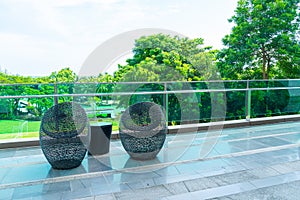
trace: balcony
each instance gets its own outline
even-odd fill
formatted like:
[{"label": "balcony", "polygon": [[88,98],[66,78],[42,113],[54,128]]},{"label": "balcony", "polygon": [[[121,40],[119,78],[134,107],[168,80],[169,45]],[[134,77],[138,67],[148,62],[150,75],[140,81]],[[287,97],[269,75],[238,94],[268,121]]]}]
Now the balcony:
[{"label": "balcony", "polygon": [[[70,170],[54,170],[47,162],[39,146],[37,137],[33,138],[13,138],[9,140],[13,148],[4,148],[7,142],[1,141],[0,160],[0,199],[167,199],[263,199],[267,198],[276,199],[291,199],[298,196],[298,188],[300,184],[300,134],[300,125],[296,99],[299,88],[293,81],[284,80],[275,87],[251,87],[251,83],[257,86],[262,83],[241,82],[233,88],[226,87],[230,84],[222,88],[218,86],[202,89],[191,87],[193,89],[170,90],[164,88],[158,91],[136,91],[134,95],[139,95],[140,101],[144,97],[151,98],[155,95],[160,95],[165,111],[174,124],[169,120],[169,134],[162,150],[154,160],[141,162],[130,159],[117,138],[118,132],[114,132],[115,139],[111,141],[109,153],[101,156],[86,156],[81,166]],[[242,99],[244,113],[233,117],[226,114],[223,118],[215,113],[215,118],[209,120],[202,115],[197,119],[193,116],[182,123],[177,123],[176,118],[172,118],[169,106],[170,94],[196,94],[215,93],[230,95],[234,93]],[[261,113],[259,117],[253,115],[258,113],[253,107],[254,98],[258,90],[263,97],[268,91],[286,91],[290,95],[286,106],[280,111],[280,116],[273,116],[269,112]],[[85,96],[89,97],[110,96],[109,101],[117,102],[121,100],[116,97],[133,95],[128,91],[117,92],[112,93],[90,92],[83,93],[40,95],[1,95],[2,99],[28,98],[37,99],[49,98],[54,103],[56,98],[72,98]],[[164,86],[179,83],[163,83]],[[92,109],[86,108],[93,113],[99,112]],[[19,136],[27,134],[22,130]],[[24,122],[19,125],[27,126]],[[18,146],[21,140],[22,145]],[[118,108],[119,113],[122,109]],[[279,113],[271,113],[275,115]]]},{"label": "balcony", "polygon": [[[298,187],[300,183],[300,157],[299,140],[300,126],[299,122],[286,122],[277,124],[224,129],[217,142],[215,136],[207,137],[207,132],[188,133],[177,135],[169,135],[163,149],[155,160],[144,162],[138,162],[131,159],[123,149],[119,140],[112,140],[110,153],[102,156],[86,156],[81,166],[70,170],[53,170],[45,159],[39,147],[15,148],[0,150],[0,177],[1,181],[0,190],[1,199],[94,199],[147,199],[146,193],[150,199],[207,199],[214,198],[227,199],[223,196],[233,199],[262,199],[267,197],[280,198],[286,198],[298,195]],[[216,142],[210,150],[203,156],[203,151],[209,142]]]}]

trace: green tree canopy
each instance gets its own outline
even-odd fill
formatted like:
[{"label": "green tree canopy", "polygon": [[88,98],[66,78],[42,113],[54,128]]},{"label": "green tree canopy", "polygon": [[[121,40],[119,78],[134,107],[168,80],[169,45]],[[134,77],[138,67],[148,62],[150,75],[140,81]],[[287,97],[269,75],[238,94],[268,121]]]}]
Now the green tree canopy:
[{"label": "green tree canopy", "polygon": [[[157,34],[156,35],[144,36],[136,40],[133,50],[133,58],[128,59],[126,66],[119,65],[119,69],[114,74],[114,81],[166,81],[200,80],[204,79],[205,72],[199,70],[202,63],[196,62],[197,57],[200,57],[207,54],[209,58],[213,53],[209,53],[210,47],[204,48],[202,47],[203,43],[203,39],[201,38],[190,39],[177,36],[172,37],[171,35]],[[202,68],[206,70],[208,68]],[[210,60],[211,63],[213,60]]]},{"label": "green tree canopy", "polygon": [[219,52],[218,57],[218,65],[223,77],[230,79],[246,79],[261,78],[265,79],[274,78],[300,78],[300,57],[299,34],[299,6],[300,0],[239,0],[238,5],[235,11],[235,15],[228,21],[235,23],[231,33],[223,38],[223,42],[226,47]]},{"label": "green tree canopy", "polygon": [[55,83],[59,82],[64,83],[72,83],[76,81],[77,80],[77,76],[76,73],[71,70],[71,69],[67,67],[62,69],[57,72],[52,72],[50,76],[49,75],[50,81],[50,83]]},{"label": "green tree canopy", "polygon": [[27,84],[44,83],[48,83],[49,82],[49,78],[47,77],[32,77],[28,76],[12,75],[0,72],[0,84],[17,84],[17,83],[22,84],[26,83]]}]

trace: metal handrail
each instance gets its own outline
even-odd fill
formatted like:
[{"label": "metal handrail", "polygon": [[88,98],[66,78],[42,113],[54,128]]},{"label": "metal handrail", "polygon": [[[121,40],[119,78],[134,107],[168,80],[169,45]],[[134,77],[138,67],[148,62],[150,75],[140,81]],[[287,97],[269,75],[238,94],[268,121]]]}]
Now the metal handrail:
[{"label": "metal handrail", "polygon": [[[169,81],[161,82],[131,82],[109,83],[71,83],[77,85],[78,84],[82,85],[87,84],[145,84],[160,84],[164,86],[164,91],[148,91],[124,92],[90,93],[65,94],[60,94],[36,95],[6,95],[0,96],[0,99],[23,98],[37,98],[58,97],[67,97],[90,96],[123,96],[135,94],[141,95],[154,94],[178,94],[197,93],[204,92],[202,93],[219,92],[223,92],[246,91],[254,91],[277,90],[293,90],[300,89],[300,86],[282,87],[271,87],[253,88],[249,87],[249,82],[256,82],[267,81],[265,80],[249,80],[235,81],[232,80],[228,81],[202,81],[180,82],[174,82]],[[222,82],[243,82],[247,83],[246,88],[232,88],[206,89],[202,89],[180,90],[167,90],[168,84],[181,83],[189,84],[190,83],[220,83]],[[12,86],[47,85],[54,87],[60,85],[65,85],[70,83],[56,84],[49,83],[51,84],[5,84],[0,86]],[[272,81],[288,81],[286,80],[300,81],[300,79],[281,79],[279,80],[269,80]]]},{"label": "metal handrail", "polygon": [[290,81],[300,81],[300,79],[271,79],[267,80],[263,79],[256,79],[254,80],[216,80],[196,81],[172,81],[152,82],[71,82],[65,83],[67,82],[46,83],[28,83],[22,84],[18,83],[8,84],[0,84],[0,88],[2,86],[7,86],[26,85],[53,85],[58,84],[56,85],[62,84],[60,85],[73,84],[149,84],[154,83],[158,84],[171,83],[214,83],[239,82],[271,82]]},{"label": "metal handrail", "polygon": [[195,93],[199,93],[204,92],[202,93],[221,92],[244,91],[249,91],[247,90],[254,91],[277,90],[283,90],[290,89],[288,90],[300,89],[300,87],[281,87],[279,88],[254,88],[234,89],[211,89],[191,90],[182,90],[162,91],[141,92],[123,92],[103,93],[89,93],[69,94],[61,94],[41,95],[14,95],[0,96],[0,99],[22,98],[37,98],[58,97],[69,97],[88,96],[119,96],[134,95],[132,94],[138,95],[159,94],[180,94]]}]

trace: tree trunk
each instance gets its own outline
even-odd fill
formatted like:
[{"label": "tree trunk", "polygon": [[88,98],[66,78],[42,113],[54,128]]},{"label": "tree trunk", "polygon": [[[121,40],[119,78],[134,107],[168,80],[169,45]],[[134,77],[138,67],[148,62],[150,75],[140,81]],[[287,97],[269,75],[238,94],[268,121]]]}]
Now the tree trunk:
[{"label": "tree trunk", "polygon": [[263,61],[262,66],[263,79],[268,79],[266,69],[267,58],[266,54],[265,49],[266,48],[262,47],[262,57]]}]

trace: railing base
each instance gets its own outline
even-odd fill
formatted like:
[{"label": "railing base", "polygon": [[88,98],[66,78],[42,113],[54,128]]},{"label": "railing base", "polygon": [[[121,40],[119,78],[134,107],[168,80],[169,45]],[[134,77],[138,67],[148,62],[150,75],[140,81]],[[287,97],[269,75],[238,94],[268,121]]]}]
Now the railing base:
[{"label": "railing base", "polygon": [[[235,120],[216,122],[208,123],[188,124],[172,126],[168,126],[168,134],[186,133],[190,132],[201,131],[206,131],[210,129],[216,130],[217,129],[219,130],[223,128],[235,128],[240,127],[251,126],[271,124],[286,122],[300,121],[300,115],[285,115],[281,116],[277,116],[260,118],[254,118],[249,121],[245,119],[239,120]],[[13,148],[25,147],[36,146],[40,145],[38,138],[28,138],[24,139],[18,139],[4,140],[0,140],[0,149]],[[113,131],[110,139],[119,139],[119,135],[118,131]]]}]

